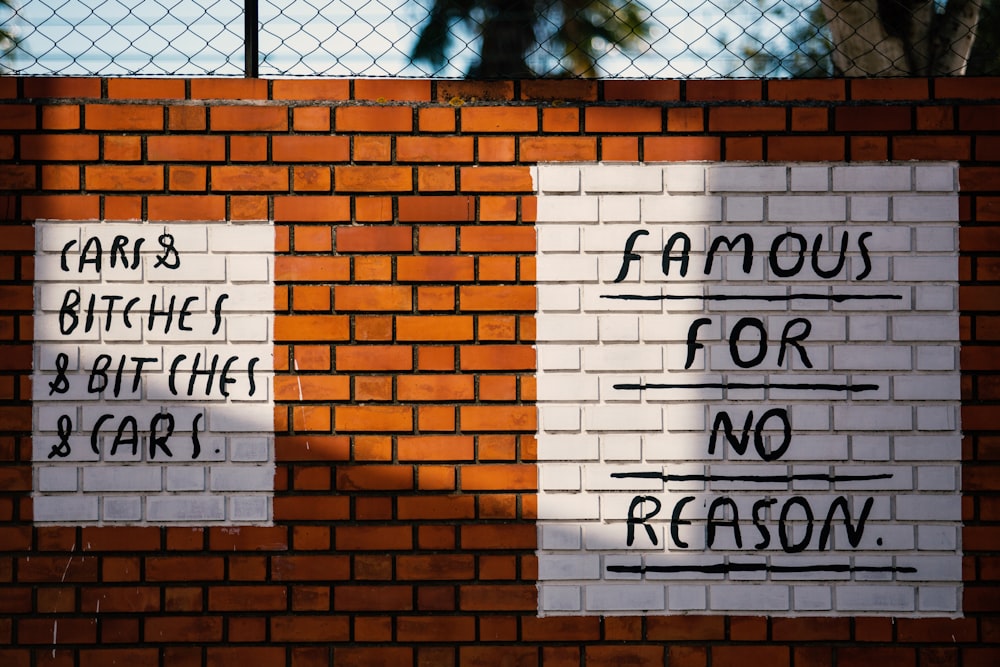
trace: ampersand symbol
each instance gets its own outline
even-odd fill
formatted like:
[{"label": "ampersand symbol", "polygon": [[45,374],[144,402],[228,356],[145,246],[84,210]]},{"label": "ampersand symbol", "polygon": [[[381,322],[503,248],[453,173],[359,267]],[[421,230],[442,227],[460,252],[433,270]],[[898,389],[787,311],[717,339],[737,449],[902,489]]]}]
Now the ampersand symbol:
[{"label": "ampersand symbol", "polygon": [[70,416],[64,414],[59,417],[57,424],[57,431],[60,442],[52,447],[47,458],[51,459],[56,456],[63,458],[67,457],[71,453],[71,448],[68,439],[72,429],[72,422]]},{"label": "ampersand symbol", "polygon": [[158,241],[163,251],[162,255],[157,253],[154,268],[163,266],[169,269],[177,269],[180,264],[180,257],[174,245],[174,238],[170,233],[165,233],[159,236]]},{"label": "ampersand symbol", "polygon": [[60,352],[56,358],[56,367],[57,375],[55,379],[48,383],[50,390],[49,395],[56,393],[63,394],[67,392],[69,388],[69,381],[66,375],[66,371],[68,366],[68,354]]}]

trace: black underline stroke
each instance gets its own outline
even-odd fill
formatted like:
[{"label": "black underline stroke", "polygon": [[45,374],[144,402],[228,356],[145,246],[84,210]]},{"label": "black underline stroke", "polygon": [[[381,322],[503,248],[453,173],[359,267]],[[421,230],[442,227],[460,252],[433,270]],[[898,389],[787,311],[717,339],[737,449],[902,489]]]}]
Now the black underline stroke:
[{"label": "black underline stroke", "polygon": [[719,383],[705,382],[707,383],[623,383],[612,385],[615,390],[675,389],[774,389],[795,390],[838,391],[858,393],[877,390],[881,387],[876,384],[828,384],[824,383],[808,384],[784,383],[747,383],[741,382]]},{"label": "black underline stroke", "polygon": [[766,301],[770,302],[798,300],[820,300],[831,301],[839,303],[851,300],[901,300],[904,296],[897,294],[837,294],[794,293],[787,295],[743,295],[731,294],[697,295],[666,294],[654,295],[624,294],[617,294],[599,295],[604,299],[650,301],[681,300],[730,301],[744,300],[751,301]]},{"label": "black underline stroke", "polygon": [[833,483],[842,482],[867,481],[892,478],[895,474],[889,473],[862,475],[832,475],[820,473],[816,473],[785,475],[701,475],[691,474],[687,475],[667,474],[656,472],[620,472],[611,474],[611,478],[624,479],[659,479],[665,482],[676,482],[699,481],[707,482],[720,481],[755,482],[763,483],[801,481],[824,481]]},{"label": "black underline stroke", "polygon": [[640,565],[636,566],[620,565],[610,565],[606,567],[607,572],[636,574],[651,573],[680,573],[725,574],[735,572],[805,573],[813,572],[852,573],[884,572],[891,573],[917,573],[917,568],[906,566],[854,566],[847,564],[822,564],[789,566],[783,565],[771,565],[764,563],[718,563],[710,565]]}]

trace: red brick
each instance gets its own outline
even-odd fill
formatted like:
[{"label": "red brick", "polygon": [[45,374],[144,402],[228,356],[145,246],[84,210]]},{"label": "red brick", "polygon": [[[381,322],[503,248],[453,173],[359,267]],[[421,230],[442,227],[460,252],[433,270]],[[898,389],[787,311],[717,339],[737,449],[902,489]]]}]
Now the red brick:
[{"label": "red brick", "polygon": [[474,263],[473,258],[460,256],[418,256],[414,257],[400,257],[397,261],[397,279],[402,282],[440,282],[444,283],[469,282],[474,279]]},{"label": "red brick", "polygon": [[638,101],[642,102],[657,101],[680,101],[680,81],[674,80],[641,81],[637,80],[608,80],[603,82],[603,101]]},{"label": "red brick", "polygon": [[809,80],[787,79],[772,79],[767,81],[767,98],[771,100],[784,101],[841,101],[846,99],[846,81],[842,79],[819,79]]},{"label": "red brick", "polygon": [[684,100],[689,101],[749,101],[762,99],[762,81],[758,80],[687,80],[685,84]]},{"label": "red brick", "polygon": [[250,105],[242,106],[220,106],[212,106],[210,113],[210,130],[215,131],[248,131],[252,132],[269,131],[286,131],[288,127],[288,112],[286,107]]},{"label": "red brick", "polygon": [[413,414],[411,408],[404,406],[337,406],[334,411],[334,425],[338,432],[402,432],[413,431]]},{"label": "red brick", "polygon": [[476,640],[476,618],[469,616],[448,616],[448,623],[442,623],[440,618],[428,615],[420,616],[401,616],[397,618],[397,641],[406,642],[470,642]]},{"label": "red brick", "polygon": [[342,285],[334,288],[334,307],[338,312],[375,311],[390,311],[407,312],[412,310],[412,289],[404,286],[387,285],[383,286],[369,285]]},{"label": "red brick", "polygon": [[96,642],[97,636],[97,618],[67,618],[56,619],[48,618],[20,619],[17,624],[18,636],[20,644],[35,645],[39,644],[54,645],[77,644],[92,644]]},{"label": "red brick", "polygon": [[101,649],[85,649],[80,651],[80,667],[106,667],[110,665],[129,665],[129,667],[159,667],[159,651],[155,648],[142,649],[128,648],[103,648]]},{"label": "red brick", "polygon": [[187,131],[204,131],[207,127],[207,108],[200,106],[168,106],[168,129],[172,130]]},{"label": "red brick", "polygon": [[451,316],[438,315],[434,316],[401,316],[396,319],[397,341],[438,341],[471,340],[473,333],[473,321],[471,317],[463,316]]},{"label": "red brick", "polygon": [[[72,130],[79,129],[81,124],[81,118],[80,107],[77,105],[48,105],[42,107],[42,128],[50,130]],[[63,139],[68,138],[63,135]]]},{"label": "red brick", "polygon": [[786,110],[782,108],[758,107],[715,107],[709,109],[709,131],[743,132],[774,131],[782,131],[786,129]]},{"label": "red brick", "polygon": [[287,589],[282,586],[243,586],[227,585],[208,588],[208,609],[214,611],[279,611],[285,609],[287,605]]},{"label": "red brick", "polygon": [[28,77],[23,80],[25,98],[101,98],[101,78],[52,77]]},{"label": "red brick", "polygon": [[249,647],[228,647],[207,647],[207,656],[206,667],[244,667],[249,664],[258,667],[285,667],[285,647],[265,647],[261,646]]},{"label": "red brick", "polygon": [[[17,581],[22,582],[44,582],[59,581],[63,582],[90,581],[97,581],[97,558],[86,556],[69,559],[64,556],[35,556],[16,559],[17,569]],[[0,421],[4,414],[0,411]],[[4,420],[5,425],[10,423]]]},{"label": "red brick", "polygon": [[413,191],[413,173],[411,167],[381,166],[334,166],[334,189],[339,192],[390,192]]},{"label": "red brick", "polygon": [[573,161],[583,162],[588,161],[595,161],[597,157],[597,139],[593,137],[520,137],[519,142],[520,160],[528,162]]},{"label": "red brick", "polygon": [[352,141],[353,149],[353,159],[355,163],[360,162],[389,162],[392,157],[392,141],[390,136],[372,136],[362,135],[353,137]]},{"label": "red brick", "polygon": [[434,192],[452,192],[456,190],[456,174],[454,166],[426,166],[418,168],[418,189],[421,193]]},{"label": "red brick", "polygon": [[350,143],[348,138],[343,136],[323,136],[294,135],[290,136],[276,136],[272,138],[273,159],[277,162],[319,162],[324,163],[344,161],[348,160],[350,155]]},{"label": "red brick", "polygon": [[485,286],[460,286],[459,291],[460,309],[468,311],[515,311],[520,310],[531,311],[535,310],[535,292],[534,287],[525,285]]},{"label": "red brick", "polygon": [[651,162],[668,161],[717,160],[721,159],[721,141],[719,137],[696,136],[684,137],[647,137],[643,138],[644,159]]},{"label": "red brick", "polygon": [[3,105],[4,113],[0,120],[0,129],[21,130],[36,128],[36,111],[37,107],[31,105],[21,104],[16,104],[12,105]]},{"label": "red brick", "polygon": [[932,106],[928,107],[917,107],[916,112],[917,121],[916,124],[916,129],[921,130],[951,130],[955,129],[955,123],[954,108],[950,106]]},{"label": "red brick", "polygon": [[889,159],[888,138],[884,136],[853,136],[849,138],[850,140],[850,159],[853,161],[884,161]]},{"label": "red brick", "polygon": [[390,466],[380,465],[353,465],[349,467],[338,467],[336,471],[336,489],[345,491],[391,490],[395,491],[412,489],[414,485],[414,472],[411,466],[394,465]]},{"label": "red brick", "polygon": [[221,196],[178,196],[174,195],[167,197],[148,197],[149,220],[188,220],[193,219],[216,220],[225,219],[225,198]]},{"label": "red brick", "polygon": [[460,366],[462,370],[533,370],[535,366],[535,355],[532,347],[521,345],[480,345],[464,346],[460,348]]},{"label": "red brick", "polygon": [[467,107],[460,110],[461,129],[465,133],[520,132],[536,132],[538,128],[538,110],[534,107],[485,107]]},{"label": "red brick", "polygon": [[371,100],[380,102],[389,101],[431,101],[431,84],[430,80],[401,79],[397,80],[385,79],[355,79],[354,84],[354,100]]},{"label": "red brick", "polygon": [[663,130],[663,116],[662,109],[655,107],[603,107],[593,106],[585,109],[584,124],[586,132],[602,132],[618,134],[625,133],[655,133]]},{"label": "red brick", "polygon": [[335,112],[336,130],[340,132],[411,132],[413,123],[413,110],[408,107],[383,107],[358,106],[354,107],[338,107]]},{"label": "red brick", "polygon": [[523,226],[518,227],[506,226],[477,226],[464,228],[461,233],[460,248],[463,252],[493,253],[498,252],[516,252],[535,253],[535,233],[533,227]]},{"label": "red brick", "polygon": [[305,196],[298,195],[274,197],[274,217],[276,222],[340,222],[350,220],[350,198],[343,196]]},{"label": "red brick", "polygon": [[479,164],[498,163],[511,163],[515,161],[515,146],[514,137],[508,136],[481,136],[476,139],[476,152]]},{"label": "red brick", "polygon": [[749,665],[767,665],[771,667],[781,667],[790,665],[790,651],[788,647],[778,646],[715,646],[710,649],[713,667],[745,667]]},{"label": "red brick", "polygon": [[335,347],[336,363],[336,370],[341,371],[403,371],[412,369],[412,347],[403,345],[350,345]]},{"label": "red brick", "polygon": [[412,228],[407,226],[389,227],[340,227],[335,230],[337,251],[343,253],[386,252],[411,252],[413,244],[413,235]]},{"label": "red brick", "polygon": [[968,160],[971,156],[971,137],[967,136],[897,136],[892,139],[893,160]]},{"label": "red brick", "polygon": [[31,190],[36,188],[36,168],[32,165],[13,165],[7,164],[0,173],[0,190]]},{"label": "red brick", "polygon": [[85,128],[92,130],[118,130],[123,131],[162,130],[164,126],[164,110],[162,106],[148,105],[129,105],[89,104],[84,107],[85,121]]},{"label": "red brick", "polygon": [[180,161],[191,162],[224,161],[226,151],[225,138],[220,136],[176,135],[167,136],[152,136],[147,139],[147,149],[149,161]]},{"label": "red brick", "polygon": [[823,136],[802,135],[788,137],[776,136],[768,137],[766,141],[767,159],[773,161],[843,161],[845,156],[845,141],[843,137],[833,136]]},{"label": "red brick", "polygon": [[509,101],[514,99],[514,85],[512,81],[476,81],[454,80],[441,80],[436,83],[436,99],[440,102],[445,102],[455,105],[459,105],[467,101],[475,102],[480,101]]},{"label": "red brick", "polygon": [[533,192],[534,188],[528,167],[484,167],[474,166],[460,168],[460,186],[463,191],[472,192]]},{"label": "red brick", "polygon": [[486,406],[462,406],[459,410],[459,416],[463,430],[467,432],[528,431],[534,431],[538,425],[535,407],[507,406],[490,407]]},{"label": "red brick", "polygon": [[331,112],[329,108],[323,107],[297,107],[292,109],[293,117],[293,127],[295,131],[309,131],[328,132],[331,127]]},{"label": "red brick", "polygon": [[537,489],[537,470],[535,466],[530,464],[495,464],[491,465],[479,463],[475,465],[460,467],[461,485],[462,491],[472,491],[533,490]]},{"label": "red brick", "polygon": [[398,218],[400,222],[454,222],[471,221],[475,219],[475,198],[470,196],[439,196],[433,197],[419,196],[407,197],[398,197]]},{"label": "red brick", "polygon": [[347,340],[349,336],[349,320],[348,316],[330,315],[297,315],[293,316],[275,316],[274,331],[275,341],[324,341]]},{"label": "red brick", "polygon": [[322,79],[280,79],[272,81],[272,100],[340,101],[349,99],[349,92],[350,81],[346,79],[338,79],[324,78]]},{"label": "red brick", "polygon": [[419,128],[421,132],[454,132],[456,125],[456,113],[454,109],[440,108],[423,108],[418,110],[418,114]]},{"label": "red brick", "polygon": [[99,153],[99,138],[94,135],[25,135],[19,138],[22,160],[67,161],[84,161],[97,160]]},{"label": "red brick", "polygon": [[623,665],[638,667],[658,667],[664,664],[665,650],[663,646],[633,645],[625,646],[589,646],[585,648],[585,661],[588,667],[617,667]]},{"label": "red brick", "polygon": [[727,161],[761,161],[763,158],[763,137],[755,136],[757,137],[725,137],[724,142],[724,156]]},{"label": "red brick", "polygon": [[912,126],[912,110],[908,107],[861,106],[837,108],[834,113],[836,130],[843,132],[870,132],[909,130]]},{"label": "red brick", "polygon": [[396,155],[397,160],[401,162],[436,162],[440,163],[463,162],[472,162],[474,142],[471,136],[462,137],[402,136],[397,138]]},{"label": "red brick", "polygon": [[142,99],[184,99],[186,94],[184,79],[134,78],[110,78],[108,82],[108,99]]},{"label": "red brick", "polygon": [[917,78],[891,78],[877,77],[869,79],[855,78],[849,80],[849,94],[851,100],[926,100],[929,96],[929,83],[927,79]]},{"label": "red brick", "polygon": [[353,551],[389,551],[408,550],[412,548],[412,527],[404,525],[392,525],[390,526],[338,526],[335,531],[336,535],[336,542],[335,546],[338,550]]},{"label": "red brick", "polygon": [[87,613],[111,613],[122,612],[134,614],[160,611],[160,588],[151,586],[137,586],[135,587],[122,587],[84,588],[80,593],[80,600],[81,610]]},{"label": "red brick", "polygon": [[263,79],[247,78],[203,78],[199,77],[191,79],[191,99],[227,100],[266,100],[268,96],[268,81]]},{"label": "red brick", "polygon": [[791,131],[826,131],[829,127],[828,110],[824,108],[808,107],[797,107],[792,109]]},{"label": "red brick", "polygon": [[289,175],[286,167],[256,165],[254,166],[211,166],[211,172],[212,190],[217,191],[248,191],[252,192],[269,191],[287,191],[289,187]]},{"label": "red brick", "polygon": [[895,647],[867,647],[849,646],[838,648],[837,656],[838,660],[837,664],[841,667],[858,667],[876,665],[883,667],[910,667],[915,664],[916,653],[913,648],[899,646]]},{"label": "red brick", "polygon": [[580,109],[556,107],[557,108],[543,108],[542,113],[542,130],[545,132],[578,132],[580,128]]}]

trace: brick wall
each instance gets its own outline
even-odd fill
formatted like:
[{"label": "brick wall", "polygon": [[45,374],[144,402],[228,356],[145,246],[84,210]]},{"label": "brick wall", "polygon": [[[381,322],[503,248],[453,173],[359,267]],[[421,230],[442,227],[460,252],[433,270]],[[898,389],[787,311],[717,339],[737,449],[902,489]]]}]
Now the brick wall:
[{"label": "brick wall", "polygon": [[[797,665],[993,665],[1000,659],[1000,500],[997,342],[1000,338],[997,248],[1000,237],[1000,132],[996,79],[811,81],[509,82],[18,79],[0,77],[0,248],[0,664],[29,665],[414,665]],[[954,619],[706,617],[536,617],[535,327],[535,201],[529,167],[538,162],[688,161],[956,161],[960,164],[960,296],[962,351],[964,618]],[[274,526],[82,527],[33,525],[31,376],[35,220],[275,221]]]}]

